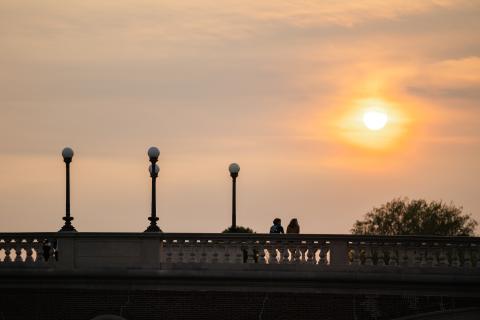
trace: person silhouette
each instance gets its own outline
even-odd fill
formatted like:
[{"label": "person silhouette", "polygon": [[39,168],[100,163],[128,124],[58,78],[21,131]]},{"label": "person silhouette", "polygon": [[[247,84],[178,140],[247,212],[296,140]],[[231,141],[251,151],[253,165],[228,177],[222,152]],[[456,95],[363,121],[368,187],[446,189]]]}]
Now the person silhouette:
[{"label": "person silhouette", "polygon": [[270,233],[284,233],[284,230],[282,226],[281,225],[281,219],[277,218],[276,217],[273,221],[273,224],[271,228],[270,229]]},{"label": "person silhouette", "polygon": [[296,218],[292,218],[288,226],[287,227],[287,233],[294,233],[299,234],[300,232],[300,227]]}]

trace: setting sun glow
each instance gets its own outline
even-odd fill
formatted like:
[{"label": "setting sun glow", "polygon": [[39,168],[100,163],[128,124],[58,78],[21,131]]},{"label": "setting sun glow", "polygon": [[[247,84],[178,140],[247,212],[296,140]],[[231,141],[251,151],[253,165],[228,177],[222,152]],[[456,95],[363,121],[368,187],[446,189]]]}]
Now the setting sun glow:
[{"label": "setting sun glow", "polygon": [[381,111],[368,111],[364,113],[363,117],[363,121],[365,125],[368,129],[376,131],[381,129],[384,128],[387,123],[388,119],[388,117],[386,113]]},{"label": "setting sun glow", "polygon": [[409,127],[407,117],[407,109],[394,102],[379,98],[368,98],[355,100],[345,107],[343,112],[336,116],[336,131],[343,141],[351,145],[365,149],[386,150],[391,150],[397,146],[399,142],[405,138]]}]

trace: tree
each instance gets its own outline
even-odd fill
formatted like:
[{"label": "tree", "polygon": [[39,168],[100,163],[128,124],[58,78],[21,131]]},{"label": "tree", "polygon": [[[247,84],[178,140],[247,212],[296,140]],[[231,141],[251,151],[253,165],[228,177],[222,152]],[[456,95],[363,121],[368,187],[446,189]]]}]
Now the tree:
[{"label": "tree", "polygon": [[357,220],[350,231],[354,234],[373,235],[427,235],[450,236],[473,236],[476,227],[478,223],[472,218],[470,214],[462,214],[463,207],[457,207],[451,203],[447,204],[442,201],[436,201],[428,202],[424,199],[410,200],[407,198],[397,198],[378,207],[374,207],[371,211],[366,213],[362,221]]},{"label": "tree", "polygon": [[222,233],[255,233],[253,230],[247,227],[239,226],[238,226],[235,228],[230,227],[222,231]]}]

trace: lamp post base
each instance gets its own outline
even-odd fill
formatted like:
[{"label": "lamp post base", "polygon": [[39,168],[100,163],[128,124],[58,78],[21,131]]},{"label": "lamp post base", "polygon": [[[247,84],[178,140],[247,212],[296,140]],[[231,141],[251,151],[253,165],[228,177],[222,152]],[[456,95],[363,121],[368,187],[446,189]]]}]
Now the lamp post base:
[{"label": "lamp post base", "polygon": [[150,226],[143,232],[162,232],[162,231],[157,225],[157,221],[160,219],[157,217],[149,217],[148,219],[150,222]]},{"label": "lamp post base", "polygon": [[77,232],[77,231],[73,226],[71,223],[71,221],[74,219],[71,217],[65,217],[61,218],[65,221],[65,223],[59,231],[60,232]]},{"label": "lamp post base", "polygon": [[151,225],[143,232],[162,232],[162,230],[156,225]]}]

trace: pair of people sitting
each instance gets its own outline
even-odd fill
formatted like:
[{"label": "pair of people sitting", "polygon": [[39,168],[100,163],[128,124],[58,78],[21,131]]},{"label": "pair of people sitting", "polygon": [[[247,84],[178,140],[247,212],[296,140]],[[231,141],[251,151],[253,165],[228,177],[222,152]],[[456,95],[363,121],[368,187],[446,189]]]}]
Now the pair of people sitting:
[{"label": "pair of people sitting", "polygon": [[[300,233],[300,229],[297,218],[292,218],[287,228],[287,233],[296,233],[296,234]],[[281,224],[281,219],[277,218],[276,217],[273,221],[273,225],[270,229],[270,233],[285,233],[283,228]]]}]

